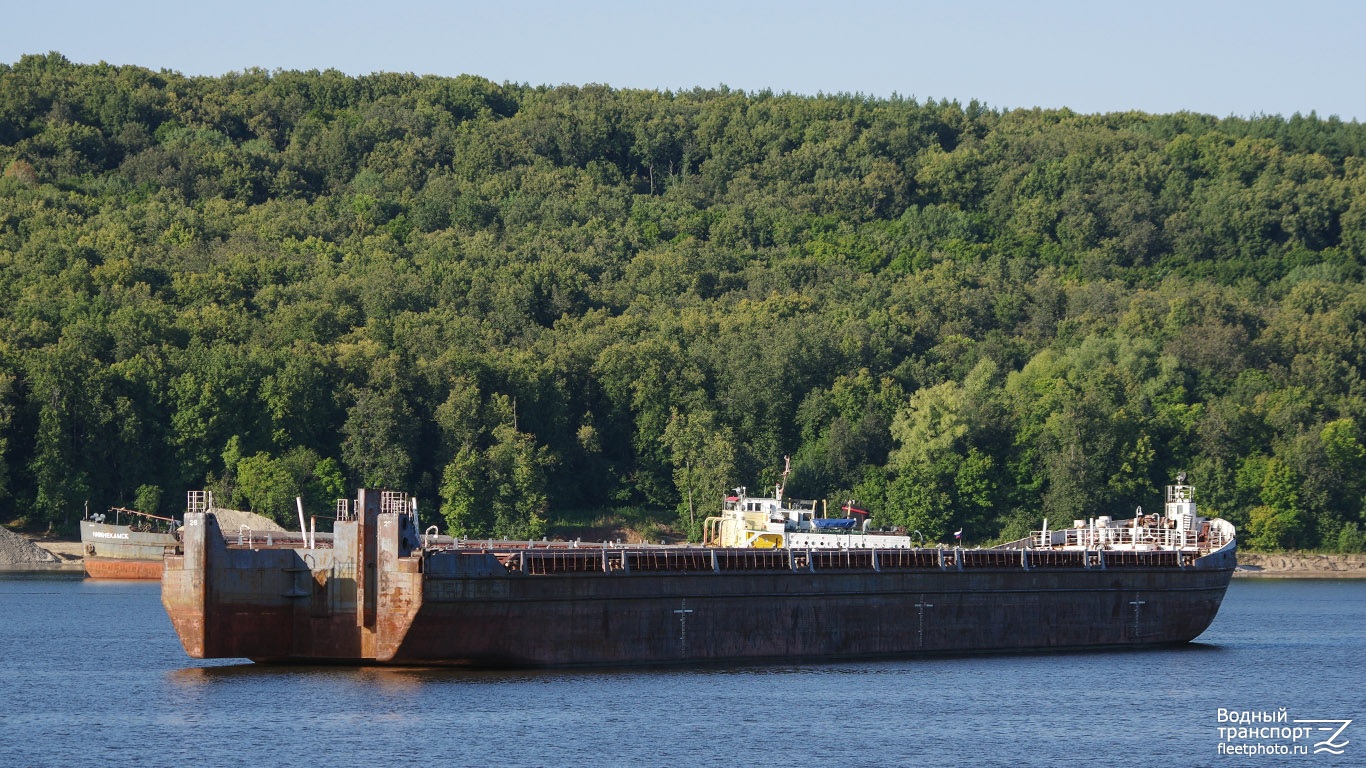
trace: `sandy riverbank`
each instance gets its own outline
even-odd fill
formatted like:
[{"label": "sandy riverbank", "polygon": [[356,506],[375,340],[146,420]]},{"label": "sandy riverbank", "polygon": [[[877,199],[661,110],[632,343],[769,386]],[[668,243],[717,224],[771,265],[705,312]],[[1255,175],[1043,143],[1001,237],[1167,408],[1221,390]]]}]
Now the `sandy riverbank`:
[{"label": "sandy riverbank", "polygon": [[40,547],[52,553],[63,560],[80,560],[82,556],[82,546],[80,541],[55,538],[30,536],[30,540]]},{"label": "sandy riverbank", "polygon": [[1294,578],[1366,578],[1366,554],[1298,554],[1292,553],[1278,554],[1238,552],[1239,567],[1234,576],[1245,577]]}]

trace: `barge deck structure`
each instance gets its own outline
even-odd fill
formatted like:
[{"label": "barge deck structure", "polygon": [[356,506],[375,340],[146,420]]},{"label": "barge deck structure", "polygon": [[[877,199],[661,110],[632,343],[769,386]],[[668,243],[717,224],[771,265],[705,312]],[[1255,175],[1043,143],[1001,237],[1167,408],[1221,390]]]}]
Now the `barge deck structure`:
[{"label": "barge deck structure", "polygon": [[757,546],[633,545],[455,540],[420,530],[415,503],[402,493],[361,490],[353,503],[341,500],[332,536],[221,530],[212,510],[191,500],[179,549],[165,557],[162,601],[187,653],[194,658],[244,658],[264,662],[521,667],[846,659],[988,652],[1080,650],[1187,643],[1201,634],[1215,617],[1234,569],[1236,544],[1232,525],[1196,515],[1192,488],[1183,484],[1167,488],[1166,514],[1116,521],[1101,517],[987,550],[914,546],[910,538],[851,530],[830,533],[804,529],[802,509],[774,499],[731,498],[713,531],[720,538],[747,539],[758,528],[766,538]]}]

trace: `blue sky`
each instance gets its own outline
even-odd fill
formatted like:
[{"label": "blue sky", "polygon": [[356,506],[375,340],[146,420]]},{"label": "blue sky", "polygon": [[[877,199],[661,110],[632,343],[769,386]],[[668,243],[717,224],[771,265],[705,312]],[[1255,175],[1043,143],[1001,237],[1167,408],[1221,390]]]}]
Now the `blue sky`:
[{"label": "blue sky", "polygon": [[1126,2],[1058,0],[960,2],[913,0],[791,0],[670,2],[499,0],[479,2],[359,2],[355,0],[204,3],[139,0],[112,1],[26,0],[6,10],[0,32],[0,63],[14,63],[22,54],[60,51],[75,62],[131,64],[195,75],[215,75],[246,69],[337,69],[350,74],[391,71],[444,75],[475,74],[497,81],[552,85],[602,83],[618,88],[687,89],[697,86],[814,94],[840,92],[981,101],[994,108],[1066,106],[1083,113],[1134,110],[1159,113],[1188,110],[1217,116],[1308,113],[1366,120],[1366,3],[1346,0],[1153,0]]}]

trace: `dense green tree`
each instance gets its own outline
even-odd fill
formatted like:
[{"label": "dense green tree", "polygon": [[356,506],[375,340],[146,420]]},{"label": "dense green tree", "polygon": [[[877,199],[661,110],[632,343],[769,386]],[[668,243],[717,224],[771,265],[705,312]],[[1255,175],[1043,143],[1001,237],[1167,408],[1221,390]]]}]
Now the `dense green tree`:
[{"label": "dense green tree", "polygon": [[518,432],[510,424],[498,424],[488,434],[488,446],[481,451],[470,445],[462,446],[443,471],[440,493],[442,499],[441,512],[452,535],[467,537],[496,537],[534,540],[545,533],[548,507],[547,476],[558,460],[545,446],[536,445],[533,436]]},{"label": "dense green tree", "polygon": [[696,411],[690,414],[681,414],[674,409],[661,439],[665,444],[672,466],[674,482],[680,499],[678,506],[679,526],[692,541],[700,541],[704,519],[717,509],[726,489],[726,479],[735,476],[735,437],[728,429],[718,425],[714,414],[706,411]]},{"label": "dense green tree", "polygon": [[356,479],[366,487],[380,489],[397,489],[407,487],[413,472],[413,457],[416,451],[415,439],[417,434],[413,413],[402,393],[391,380],[391,386],[380,388],[365,387],[356,391],[342,428],[341,455]]},{"label": "dense green tree", "polygon": [[11,495],[10,440],[14,425],[15,410],[13,405],[15,376],[9,373],[0,373],[0,501]]},{"label": "dense green tree", "polygon": [[325,516],[334,511],[334,499],[345,496],[346,492],[336,461],[321,458],[309,448],[293,448],[277,458],[264,452],[240,458],[232,469],[236,482],[233,498],[241,500],[248,509],[266,515],[289,529],[298,524],[297,499],[302,500],[308,515]]},{"label": "dense green tree", "polygon": [[893,521],[911,530],[918,530],[930,540],[940,540],[953,531],[964,530],[969,538],[985,539],[994,537],[999,529],[994,516],[1001,500],[998,462],[989,451],[999,449],[992,438],[999,412],[1000,385],[998,367],[988,359],[978,363],[962,384],[952,380],[916,391],[891,425],[892,435],[898,446],[892,453],[887,466],[896,474],[887,489],[887,502]]}]

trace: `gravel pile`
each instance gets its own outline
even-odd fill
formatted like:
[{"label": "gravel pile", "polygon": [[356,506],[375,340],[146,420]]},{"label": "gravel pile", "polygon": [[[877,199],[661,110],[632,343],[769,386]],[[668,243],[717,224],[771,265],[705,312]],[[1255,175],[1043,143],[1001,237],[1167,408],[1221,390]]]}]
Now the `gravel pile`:
[{"label": "gravel pile", "polygon": [[217,519],[221,530],[225,532],[237,532],[243,524],[253,531],[284,531],[284,528],[269,518],[252,512],[226,509],[216,508],[212,510]]},{"label": "gravel pile", "polygon": [[55,564],[60,562],[59,558],[46,550],[41,548],[25,537],[0,526],[0,567],[7,566],[37,564]]}]

